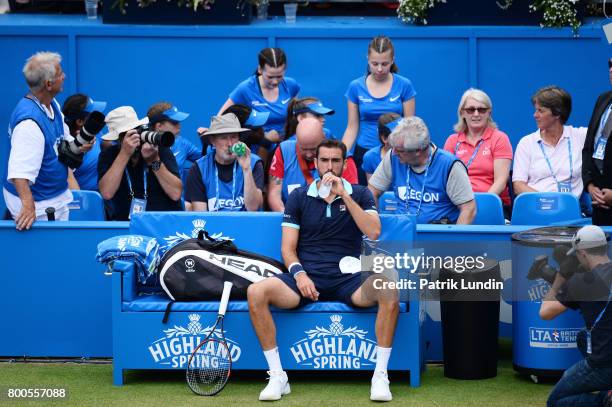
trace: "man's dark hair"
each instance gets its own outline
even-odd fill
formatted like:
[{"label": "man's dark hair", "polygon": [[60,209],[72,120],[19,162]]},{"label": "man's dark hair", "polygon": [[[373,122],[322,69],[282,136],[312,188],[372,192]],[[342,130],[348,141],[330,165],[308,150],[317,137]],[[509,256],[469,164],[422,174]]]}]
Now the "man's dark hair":
[{"label": "man's dark hair", "polygon": [[342,156],[343,160],[346,159],[347,154],[347,150],[346,145],[342,142],[338,140],[329,139],[325,139],[317,146],[316,155],[316,157],[318,157],[320,148],[324,147],[325,148],[336,148],[341,150],[342,152]]}]

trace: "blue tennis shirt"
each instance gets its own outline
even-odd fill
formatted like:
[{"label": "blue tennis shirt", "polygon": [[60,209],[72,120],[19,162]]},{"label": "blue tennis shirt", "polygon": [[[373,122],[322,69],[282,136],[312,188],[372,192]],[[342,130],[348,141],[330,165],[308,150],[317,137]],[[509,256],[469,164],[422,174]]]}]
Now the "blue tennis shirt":
[{"label": "blue tennis shirt", "polygon": [[[359,257],[361,249],[362,233],[356,224],[342,199],[338,196],[329,204],[319,197],[316,181],[309,185],[297,188],[290,194],[286,204],[282,226],[295,228],[299,230],[299,237],[297,249],[298,258],[308,274],[319,276],[329,276],[333,274],[341,274],[339,267],[339,260],[346,256]],[[377,212],[374,199],[368,188],[360,185],[352,185],[343,179],[344,188],[359,205],[367,212]]]}]

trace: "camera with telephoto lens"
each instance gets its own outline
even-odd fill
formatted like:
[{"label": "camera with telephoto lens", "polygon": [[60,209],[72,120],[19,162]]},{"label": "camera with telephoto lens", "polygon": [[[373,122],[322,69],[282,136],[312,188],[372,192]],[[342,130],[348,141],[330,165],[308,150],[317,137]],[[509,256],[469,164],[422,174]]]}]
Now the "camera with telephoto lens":
[{"label": "camera with telephoto lens", "polygon": [[69,167],[75,169],[80,167],[82,163],[84,154],[80,149],[83,145],[88,144],[94,141],[95,137],[105,126],[105,116],[103,113],[96,111],[92,111],[88,116],[81,129],[72,140],[63,139],[58,146],[58,158],[60,162]]},{"label": "camera with telephoto lens", "polygon": [[148,143],[157,146],[167,147],[171,147],[174,143],[175,137],[173,133],[168,131],[160,132],[151,130],[150,126],[148,124],[144,124],[139,126],[135,129],[140,136],[141,143]]},{"label": "camera with telephoto lens", "polygon": [[553,259],[559,264],[559,268],[557,269],[548,264],[548,256],[544,255],[540,255],[535,257],[527,276],[528,280],[543,279],[552,285],[556,274],[558,273],[566,279],[568,279],[576,273],[582,273],[586,271],[579,262],[576,256],[569,256],[566,254],[570,247],[562,245],[557,245],[553,251]]}]

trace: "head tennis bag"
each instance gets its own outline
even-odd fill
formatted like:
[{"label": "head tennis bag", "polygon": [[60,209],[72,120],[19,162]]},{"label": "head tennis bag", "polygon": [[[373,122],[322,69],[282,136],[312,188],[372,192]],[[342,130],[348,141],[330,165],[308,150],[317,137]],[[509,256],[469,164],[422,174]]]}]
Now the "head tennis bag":
[{"label": "head tennis bag", "polygon": [[198,238],[186,240],[176,245],[164,255],[158,267],[160,282],[163,289],[173,301],[218,301],[222,293],[225,281],[231,281],[234,285],[232,292],[232,299],[246,299],[247,288],[251,283],[260,281],[276,274],[287,272],[286,267],[275,259],[240,249],[230,240],[216,240],[212,238],[204,231],[200,231]]}]

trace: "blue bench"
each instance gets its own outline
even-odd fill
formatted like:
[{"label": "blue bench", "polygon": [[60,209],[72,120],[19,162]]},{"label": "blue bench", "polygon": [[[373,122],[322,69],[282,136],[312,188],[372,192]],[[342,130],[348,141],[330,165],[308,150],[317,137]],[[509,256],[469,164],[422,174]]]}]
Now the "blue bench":
[{"label": "blue bench", "polygon": [[[189,354],[205,336],[206,329],[213,324],[217,314],[218,302],[178,302],[173,305],[167,324],[161,322],[169,299],[154,285],[142,286],[137,283],[133,262],[118,261],[114,264],[112,276],[113,384],[121,386],[124,381],[124,371],[131,369],[185,369]],[[374,323],[377,309],[355,309],[342,303],[332,302],[321,302],[290,311],[273,310],[283,366],[288,370],[372,370],[376,361]],[[280,259],[281,214],[263,213],[178,213],[146,213],[135,216],[130,225],[130,233],[154,236],[161,242],[169,242],[197,235],[199,229],[204,228],[212,235],[217,234],[232,238],[239,247]],[[410,372],[410,386],[419,386],[421,372],[424,367],[424,342],[422,332],[424,314],[417,293],[406,302],[402,302],[389,369]],[[247,301],[230,301],[225,322],[225,328],[233,361],[233,369],[266,369],[267,365],[250,321]],[[383,227],[382,239],[390,241],[405,241],[408,247],[416,234],[414,219],[407,217],[381,216]]]}]

